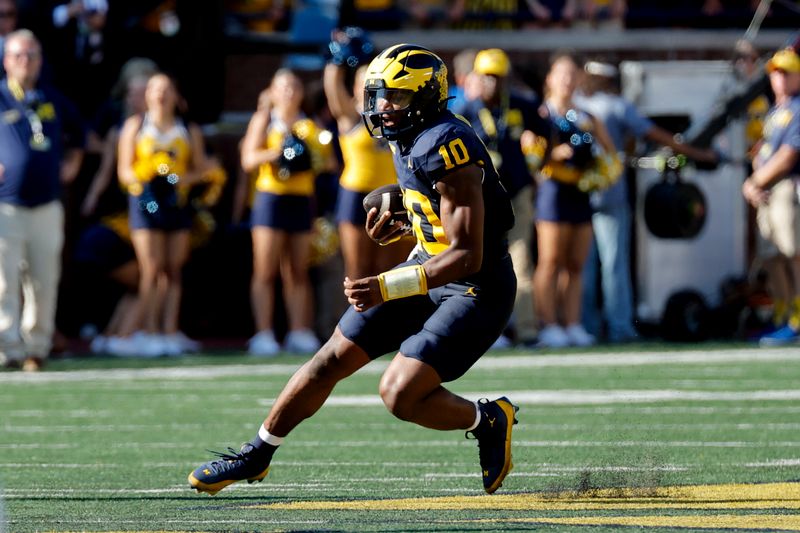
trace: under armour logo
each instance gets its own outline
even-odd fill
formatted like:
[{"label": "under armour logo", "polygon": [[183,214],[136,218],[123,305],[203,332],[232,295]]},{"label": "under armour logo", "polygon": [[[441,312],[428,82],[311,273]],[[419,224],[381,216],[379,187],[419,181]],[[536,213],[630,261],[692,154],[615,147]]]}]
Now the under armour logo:
[{"label": "under armour logo", "polygon": [[493,429],[494,423],[496,420],[496,418],[488,418],[487,416],[487,420],[489,423],[491,428],[492,427]]},{"label": "under armour logo", "polygon": [[488,477],[489,475],[489,471],[487,470],[483,470],[483,475],[484,477]]},{"label": "under armour logo", "polygon": [[208,475],[212,474],[211,473],[209,469],[205,469],[203,470],[204,474]]},{"label": "under armour logo", "polygon": [[474,287],[468,287],[464,294],[463,295],[476,297],[477,295],[476,291]]}]

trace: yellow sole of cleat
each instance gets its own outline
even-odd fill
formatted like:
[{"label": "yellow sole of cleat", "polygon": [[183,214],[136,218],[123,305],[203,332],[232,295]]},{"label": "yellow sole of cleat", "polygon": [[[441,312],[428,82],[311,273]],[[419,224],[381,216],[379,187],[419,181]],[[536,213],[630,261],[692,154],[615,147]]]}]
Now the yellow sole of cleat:
[{"label": "yellow sole of cleat", "polygon": [[[191,488],[195,489],[199,493],[206,493],[213,496],[229,485],[236,482],[236,480],[227,480],[214,484],[206,484],[200,481],[191,474],[188,477],[188,481]],[[267,475],[269,471],[269,466],[260,474],[252,478],[246,480],[248,483],[261,482]]]},{"label": "yellow sole of cleat", "polygon": [[512,426],[518,423],[515,414],[519,411],[519,407],[514,405],[506,400],[498,400],[496,404],[503,410],[506,415],[507,419],[513,421],[511,424],[507,424],[507,432],[505,442],[505,450],[507,460],[500,474],[495,482],[489,487],[485,487],[486,493],[491,494],[501,487],[503,481],[513,467],[511,449]]}]

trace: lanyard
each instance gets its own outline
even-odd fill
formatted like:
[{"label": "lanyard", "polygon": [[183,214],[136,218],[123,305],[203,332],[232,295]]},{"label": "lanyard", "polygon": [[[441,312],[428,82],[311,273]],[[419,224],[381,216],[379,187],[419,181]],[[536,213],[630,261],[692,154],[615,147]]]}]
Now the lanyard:
[{"label": "lanyard", "polygon": [[485,133],[488,138],[487,147],[493,150],[497,150],[500,139],[503,137],[507,128],[507,117],[509,106],[509,101],[508,96],[504,93],[501,103],[499,117],[499,121],[496,121],[490,109],[486,107],[481,107],[478,112],[478,117]]},{"label": "lanyard", "polygon": [[49,150],[51,145],[50,141],[44,134],[42,121],[35,108],[39,102],[39,91],[30,91],[26,93],[19,83],[9,79],[7,81],[10,92],[23,108],[24,114],[30,125],[32,134],[29,142],[32,149],[40,151],[45,151]]}]

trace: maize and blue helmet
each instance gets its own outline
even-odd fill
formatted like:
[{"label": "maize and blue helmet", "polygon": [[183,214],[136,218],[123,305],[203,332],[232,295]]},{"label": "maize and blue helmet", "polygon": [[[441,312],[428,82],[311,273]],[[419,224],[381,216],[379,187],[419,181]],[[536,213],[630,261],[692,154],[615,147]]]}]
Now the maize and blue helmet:
[{"label": "maize and blue helmet", "polygon": [[[388,48],[379,54],[369,65],[365,76],[363,120],[370,134],[374,137],[395,140],[420,130],[426,121],[430,121],[445,110],[448,98],[447,69],[442,59],[429,50],[420,46],[409,44],[399,44]],[[389,111],[378,109],[379,100],[385,100],[393,104],[397,109]]]}]

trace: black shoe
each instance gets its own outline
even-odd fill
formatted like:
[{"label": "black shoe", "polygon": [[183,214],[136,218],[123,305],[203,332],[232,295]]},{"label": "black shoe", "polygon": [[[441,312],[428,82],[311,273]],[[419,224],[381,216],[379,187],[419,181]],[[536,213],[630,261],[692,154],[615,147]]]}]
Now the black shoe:
[{"label": "black shoe", "polygon": [[[251,443],[244,443],[238,453],[232,448],[227,448],[230,453],[212,452],[220,458],[203,464],[193,471],[188,477],[189,485],[198,491],[214,495],[227,486],[238,481],[246,480],[250,483],[262,481],[268,472],[272,453],[259,452]],[[274,451],[274,447],[270,449]]]},{"label": "black shoe", "polygon": [[481,412],[481,420],[477,428],[466,433],[468,439],[470,434],[478,440],[479,452],[479,458],[485,491],[490,494],[495,492],[501,486],[504,479],[513,467],[511,449],[512,428],[517,422],[514,414],[520,409],[511,403],[505,396],[489,403],[486,399],[479,400],[479,408]]}]

